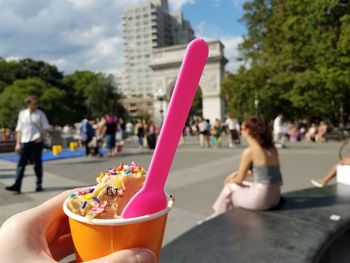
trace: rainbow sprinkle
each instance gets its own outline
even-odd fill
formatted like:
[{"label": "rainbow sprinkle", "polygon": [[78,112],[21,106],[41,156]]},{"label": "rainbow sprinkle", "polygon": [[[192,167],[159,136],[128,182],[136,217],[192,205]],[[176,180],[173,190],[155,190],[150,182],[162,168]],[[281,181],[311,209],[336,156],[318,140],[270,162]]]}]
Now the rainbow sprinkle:
[{"label": "rainbow sprinkle", "polygon": [[[130,166],[123,163],[114,168],[109,168],[107,172],[100,172],[96,180],[98,184],[93,187],[88,187],[80,190],[76,193],[70,194],[67,203],[69,210],[76,214],[89,218],[104,218],[99,215],[105,211],[110,211],[117,208],[112,208],[115,204],[114,198],[120,198],[125,190],[125,179],[131,176],[139,177],[141,175],[145,175],[145,170],[133,161]],[[114,202],[109,204],[108,202]]]}]

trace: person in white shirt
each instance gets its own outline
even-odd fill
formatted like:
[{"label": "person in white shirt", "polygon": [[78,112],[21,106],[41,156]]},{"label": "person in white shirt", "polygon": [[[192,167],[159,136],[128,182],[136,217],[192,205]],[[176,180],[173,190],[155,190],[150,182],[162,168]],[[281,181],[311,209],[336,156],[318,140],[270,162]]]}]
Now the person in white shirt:
[{"label": "person in white shirt", "polygon": [[207,147],[209,147],[208,142],[209,141],[205,138],[208,136],[208,132],[209,124],[203,117],[199,117],[199,123],[198,125],[199,129],[199,133],[200,145],[202,148]]},{"label": "person in white shirt", "polygon": [[279,148],[284,146],[283,135],[283,116],[284,115],[280,114],[274,119],[273,124],[273,131],[275,146]]},{"label": "person in white shirt", "polygon": [[229,139],[229,147],[232,148],[233,146],[233,144],[238,145],[240,144],[240,138],[239,134],[240,130],[240,125],[238,121],[233,115],[229,115],[225,122],[225,125],[229,131],[228,137]]},{"label": "person in white shirt", "polygon": [[47,131],[50,127],[46,116],[44,112],[38,109],[38,98],[32,94],[25,99],[26,109],[20,112],[18,118],[16,130],[16,144],[15,149],[20,155],[16,171],[16,182],[11,186],[7,186],[6,190],[20,193],[21,191],[22,180],[24,175],[25,167],[29,160],[33,161],[34,165],[34,170],[37,178],[36,185],[36,191],[39,192],[43,191],[42,184],[43,171],[42,166],[42,159],[43,139]]}]

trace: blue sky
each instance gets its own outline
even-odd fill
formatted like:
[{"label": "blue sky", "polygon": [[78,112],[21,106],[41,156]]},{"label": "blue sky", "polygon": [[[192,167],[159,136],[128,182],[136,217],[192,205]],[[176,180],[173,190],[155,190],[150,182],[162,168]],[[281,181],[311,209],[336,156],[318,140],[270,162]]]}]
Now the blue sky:
[{"label": "blue sky", "polygon": [[186,18],[191,21],[192,25],[198,25],[205,21],[211,27],[210,29],[218,31],[216,37],[220,34],[236,36],[240,36],[246,33],[245,27],[242,23],[238,21],[243,15],[243,1],[235,0],[196,0],[193,4],[189,3],[183,6],[182,10]]},{"label": "blue sky", "polygon": [[[125,7],[131,3],[141,2],[141,0],[39,0],[32,1],[23,0],[0,0],[0,57],[10,60],[29,57],[39,60],[43,60],[55,65],[62,71],[68,73],[78,70],[90,70],[108,73],[117,74],[124,68],[123,53],[123,44],[121,30],[121,16]],[[225,69],[235,71],[239,65],[234,61],[238,54],[237,47],[246,31],[244,25],[237,20],[243,15],[242,7],[244,0],[168,0],[171,10],[182,9],[185,19],[189,20],[197,35],[209,40],[218,39],[225,45],[225,56],[230,60]]]}]

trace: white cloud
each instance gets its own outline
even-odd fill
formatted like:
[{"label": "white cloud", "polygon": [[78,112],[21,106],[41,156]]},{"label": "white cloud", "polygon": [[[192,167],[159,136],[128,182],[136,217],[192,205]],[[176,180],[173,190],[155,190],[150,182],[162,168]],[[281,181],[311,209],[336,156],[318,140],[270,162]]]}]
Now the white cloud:
[{"label": "white cloud", "polygon": [[69,2],[75,7],[73,8],[80,9],[89,9],[89,7],[93,7],[93,6],[98,3],[94,0],[83,0],[85,1],[77,0],[68,0],[68,2]]},{"label": "white cloud", "polygon": [[52,0],[37,0],[33,1],[21,0],[0,0],[0,38],[2,42],[0,46],[0,56],[8,59],[29,57],[55,64],[59,69],[67,72],[86,69],[114,73],[120,71],[123,66],[123,50],[120,25],[122,12],[126,5],[141,1],[137,0],[62,0],[58,1]]},{"label": "white cloud", "polygon": [[227,65],[226,66],[226,70],[232,72],[236,72],[238,69],[242,64],[241,62],[237,61],[237,59],[239,56],[239,52],[238,47],[241,42],[242,44],[243,38],[240,36],[235,37],[229,36],[225,36],[227,37],[223,37],[219,40],[221,40],[225,47],[225,55],[226,57],[229,61]]},{"label": "white cloud", "polygon": [[[39,60],[43,60],[53,64],[66,73],[76,70],[82,70],[86,69],[96,71],[116,74],[123,69],[123,45],[121,29],[121,16],[124,8],[131,3],[141,2],[142,0],[39,0],[32,1],[24,0],[0,0],[0,37],[1,41],[0,50],[0,56],[9,59],[17,59],[29,57]],[[196,35],[209,39],[217,39],[219,35],[226,48],[226,55],[230,62],[227,67],[230,71],[236,67],[233,58],[237,55],[236,48],[239,37],[228,37],[216,27],[202,22],[195,29]],[[186,5],[195,4],[197,0],[169,0],[171,9],[179,9]],[[210,0],[217,4],[221,0]],[[238,3],[243,0],[231,0]]]},{"label": "white cloud", "polygon": [[22,58],[18,57],[12,56],[14,57],[7,57],[6,60],[9,61],[18,61]]},{"label": "white cloud", "polygon": [[176,10],[177,10],[181,9],[184,5],[191,4],[195,4],[196,2],[196,0],[169,0],[169,2],[171,9]]}]

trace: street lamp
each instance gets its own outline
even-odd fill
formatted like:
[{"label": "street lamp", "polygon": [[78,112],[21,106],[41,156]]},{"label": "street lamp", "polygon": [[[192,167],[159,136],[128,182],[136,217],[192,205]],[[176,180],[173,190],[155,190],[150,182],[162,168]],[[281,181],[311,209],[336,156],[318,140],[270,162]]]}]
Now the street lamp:
[{"label": "street lamp", "polygon": [[258,114],[259,101],[256,90],[255,92],[254,105],[255,116],[256,115]]},{"label": "street lamp", "polygon": [[156,92],[157,100],[159,100],[160,104],[160,125],[162,125],[164,117],[163,115],[164,113],[163,107],[163,103],[165,95],[162,89],[158,89],[157,94]]}]

